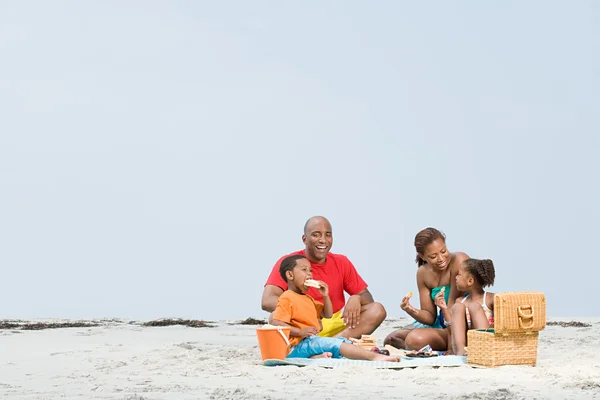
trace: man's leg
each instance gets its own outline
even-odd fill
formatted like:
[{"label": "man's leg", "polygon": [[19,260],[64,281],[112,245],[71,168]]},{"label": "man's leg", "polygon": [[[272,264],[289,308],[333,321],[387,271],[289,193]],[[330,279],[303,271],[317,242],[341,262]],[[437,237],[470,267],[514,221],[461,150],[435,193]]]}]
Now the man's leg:
[{"label": "man's leg", "polygon": [[352,338],[360,339],[363,334],[372,334],[386,318],[387,314],[385,309],[381,303],[374,302],[363,306],[362,305],[359,321],[355,328],[346,328],[335,336],[339,337]]}]

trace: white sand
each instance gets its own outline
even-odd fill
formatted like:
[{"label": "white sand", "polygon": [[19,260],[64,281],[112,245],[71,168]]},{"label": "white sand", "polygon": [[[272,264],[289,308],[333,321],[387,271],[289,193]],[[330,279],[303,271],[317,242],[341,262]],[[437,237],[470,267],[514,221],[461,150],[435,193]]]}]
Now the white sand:
[{"label": "white sand", "polygon": [[[423,367],[398,370],[379,370],[357,367],[330,369],[314,367],[264,367],[260,365],[260,357],[254,326],[230,325],[230,321],[221,321],[216,328],[160,327],[143,327],[125,322],[104,322],[101,327],[53,329],[38,331],[0,330],[0,397],[34,399],[76,398],[81,399],[278,399],[311,398],[334,399],[438,398],[451,399],[473,398],[477,399],[566,398],[581,399],[600,398],[600,318],[577,320],[591,323],[593,327],[581,328],[550,326],[541,332],[537,367],[508,366],[492,369],[477,369],[466,366],[439,368]],[[375,334],[379,345],[388,332],[408,321],[403,319],[386,321]]]}]

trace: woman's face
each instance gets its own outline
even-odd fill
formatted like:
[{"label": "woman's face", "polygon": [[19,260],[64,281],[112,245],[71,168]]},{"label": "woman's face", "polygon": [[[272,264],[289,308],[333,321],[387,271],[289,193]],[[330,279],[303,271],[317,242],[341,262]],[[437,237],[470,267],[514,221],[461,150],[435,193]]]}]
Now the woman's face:
[{"label": "woman's face", "polygon": [[447,250],[445,242],[443,239],[436,239],[430,244],[425,248],[425,252],[421,255],[422,259],[432,266],[441,270],[445,270],[449,265],[451,256],[449,251]]},{"label": "woman's face", "polygon": [[456,288],[460,291],[467,291],[472,285],[474,281],[472,275],[468,272],[465,264],[461,263],[459,267],[457,276],[456,277]]}]

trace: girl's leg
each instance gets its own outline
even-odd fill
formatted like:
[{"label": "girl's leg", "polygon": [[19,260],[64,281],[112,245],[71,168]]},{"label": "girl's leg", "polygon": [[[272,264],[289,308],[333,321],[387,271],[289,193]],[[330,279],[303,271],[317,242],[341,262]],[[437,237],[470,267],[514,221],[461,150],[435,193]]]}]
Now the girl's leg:
[{"label": "girl's leg", "polygon": [[462,303],[455,303],[452,308],[452,320],[450,328],[453,330],[451,335],[453,341],[452,346],[455,355],[463,356],[465,353],[464,347],[466,346],[466,334],[467,330],[466,315],[466,306]]},{"label": "girl's leg", "polygon": [[340,345],[340,354],[345,357],[351,359],[365,360],[378,361],[383,361],[398,362],[401,360],[397,357],[393,356],[388,356],[366,350],[358,346],[344,342]]},{"label": "girl's leg", "polygon": [[472,329],[487,329],[490,327],[489,322],[482,307],[478,302],[472,302],[467,305],[471,317],[471,321]]},{"label": "girl's leg", "polygon": [[418,328],[409,332],[405,339],[405,348],[409,350],[419,350],[429,344],[433,350],[440,351],[446,351],[448,347],[448,337],[446,329],[430,328]]}]

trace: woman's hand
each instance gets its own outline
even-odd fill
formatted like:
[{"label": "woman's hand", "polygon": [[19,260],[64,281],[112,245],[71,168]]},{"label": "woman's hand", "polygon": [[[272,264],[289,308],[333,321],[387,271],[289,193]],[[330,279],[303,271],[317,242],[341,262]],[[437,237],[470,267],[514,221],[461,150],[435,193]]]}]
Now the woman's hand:
[{"label": "woman's hand", "polygon": [[411,315],[415,314],[417,311],[411,304],[410,306],[409,300],[411,296],[407,295],[402,300],[400,304],[400,308],[404,311]]}]

